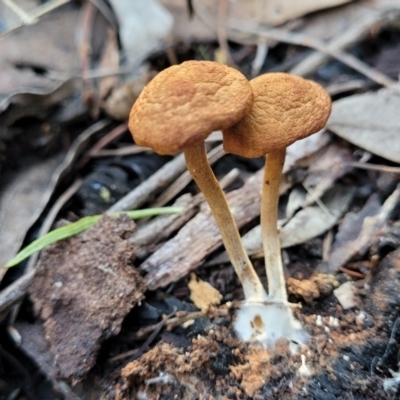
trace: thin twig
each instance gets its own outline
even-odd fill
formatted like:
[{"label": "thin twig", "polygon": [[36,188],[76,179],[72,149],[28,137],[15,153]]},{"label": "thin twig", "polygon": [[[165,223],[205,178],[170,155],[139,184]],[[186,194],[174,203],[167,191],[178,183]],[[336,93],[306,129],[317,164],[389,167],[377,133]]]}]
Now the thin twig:
[{"label": "thin twig", "polygon": [[[29,17],[30,23],[37,22],[39,18],[61,6],[69,2],[71,0],[54,0],[45,3],[39,6],[28,14]],[[21,23],[9,30],[0,34],[0,39],[4,39],[5,37],[9,35],[13,32],[26,25],[21,19]],[[10,0],[2,0],[4,1],[10,2]]]},{"label": "thin twig", "polygon": [[330,218],[334,217],[334,215],[332,213],[326,206],[319,197],[315,196],[311,188],[305,183],[302,184],[302,185],[310,196],[318,205],[325,214]]},{"label": "thin twig", "polygon": [[95,153],[94,154],[90,154],[90,157],[94,158],[109,157],[115,157],[122,156],[139,154],[144,153],[152,153],[153,151],[152,149],[135,145],[129,145],[131,146],[126,146],[116,149],[109,149],[99,150]]},{"label": "thin twig", "polygon": [[324,88],[331,96],[333,96],[344,93],[344,92],[357,91],[366,90],[367,85],[365,80],[359,79],[357,80],[352,80],[344,82],[341,82],[335,83]]},{"label": "thin twig", "polygon": [[288,32],[281,29],[270,29],[250,23],[243,23],[243,21],[232,19],[229,23],[231,28],[244,33],[250,33],[257,36],[269,39],[273,39],[278,41],[295,45],[309,47],[326,54],[338,60],[376,82],[397,92],[400,92],[400,88],[397,83],[386,75],[369,66],[354,56],[339,49],[331,47],[326,43],[314,37],[300,33]]},{"label": "thin twig", "polygon": [[101,149],[114,140],[119,137],[126,132],[127,128],[127,124],[123,123],[113,129],[99,140],[82,158],[78,164],[77,169],[81,169],[90,159],[95,154]]},{"label": "thin twig", "polygon": [[261,38],[258,42],[257,47],[255,58],[253,60],[251,66],[251,77],[255,77],[259,75],[266,58],[267,57],[269,48],[267,40]]},{"label": "thin twig", "polygon": [[228,0],[219,0],[218,14],[217,29],[217,36],[220,48],[221,48],[225,55],[227,64],[230,66],[237,68],[231,56],[227,40],[226,31],[226,22],[228,10],[229,5]]},{"label": "thin twig", "polygon": [[334,230],[330,229],[325,236],[323,240],[322,249],[322,260],[323,262],[327,262],[329,259],[329,254],[331,250],[333,239],[333,231]]},{"label": "thin twig", "polygon": [[[41,237],[48,233],[56,218],[59,212],[64,205],[79,189],[83,183],[83,179],[77,179],[57,200],[53,205],[46,217],[40,229],[37,238]],[[27,267],[27,271],[33,269],[39,256],[39,253],[34,253],[30,258]]]},{"label": "thin twig", "polygon": [[0,293],[0,315],[6,311],[17,302],[25,295],[25,291],[30,284],[34,275],[35,271],[33,270],[19,278],[2,291]]},{"label": "thin twig", "polygon": [[102,149],[113,141],[118,138],[127,131],[128,128],[127,123],[122,123],[115,128],[98,141],[88,152],[89,156],[93,157],[100,149]]},{"label": "thin twig", "polygon": [[38,20],[34,17],[33,17],[17,4],[12,0],[2,0],[2,2],[18,16],[23,24],[28,25],[35,23]]},{"label": "thin twig", "polygon": [[[394,13],[388,13],[388,10],[370,10],[370,11],[355,23],[351,24],[348,28],[333,37],[327,45],[330,49],[343,50],[362,40],[367,36],[371,34],[372,31],[376,32],[375,26],[380,30],[384,29],[387,24],[394,19]],[[317,70],[318,67],[329,61],[329,55],[319,52],[313,52],[291,69],[290,73],[297,75],[304,76],[312,73]]]},{"label": "thin twig", "polygon": [[109,212],[124,211],[134,209],[139,207],[153,198],[154,198],[157,193],[173,181],[186,170],[186,163],[183,154],[179,154],[174,159],[167,163],[155,173],[146,180],[140,184],[134,189],[112,206],[108,211]]},{"label": "thin twig", "polygon": [[[213,318],[216,317],[223,317],[229,315],[229,309],[225,308],[220,309],[212,309],[209,314],[207,314],[201,311],[190,312],[185,315],[179,316],[165,320],[164,327],[175,327],[180,325],[190,320],[193,320],[209,316]],[[149,326],[139,329],[135,334],[131,335],[130,339],[136,341],[141,340],[144,338],[158,326],[158,324],[153,325]]]},{"label": "thin twig", "polygon": [[[160,207],[166,204],[187,186],[193,179],[189,171],[186,171],[174,182],[152,203],[152,207]],[[212,165],[222,157],[226,154],[223,149],[223,145],[219,145],[208,153],[207,156],[209,164]]]},{"label": "thin twig", "polygon": [[132,73],[132,68],[131,64],[126,66],[122,66],[117,68],[102,68],[87,70],[80,73],[71,73],[69,72],[65,73],[57,71],[51,70],[47,70],[46,77],[50,79],[64,81],[75,78],[79,78],[83,80],[102,78],[117,75],[129,74]]},{"label": "thin twig", "polygon": [[119,361],[119,360],[131,357],[132,361],[138,358],[148,350],[150,345],[165,325],[168,320],[175,315],[176,311],[176,306],[174,311],[161,321],[155,325],[153,331],[143,345],[138,349],[128,351],[116,356],[109,359],[109,362]]},{"label": "thin twig", "polygon": [[345,162],[344,164],[347,166],[355,167],[356,168],[375,171],[391,173],[400,174],[400,167],[391,167],[383,165],[370,164],[358,162]]},{"label": "thin twig", "polygon": [[364,277],[365,279],[365,275],[359,272],[354,271],[346,268],[344,267],[339,267],[339,271],[340,270],[345,273],[351,276],[363,279]]}]

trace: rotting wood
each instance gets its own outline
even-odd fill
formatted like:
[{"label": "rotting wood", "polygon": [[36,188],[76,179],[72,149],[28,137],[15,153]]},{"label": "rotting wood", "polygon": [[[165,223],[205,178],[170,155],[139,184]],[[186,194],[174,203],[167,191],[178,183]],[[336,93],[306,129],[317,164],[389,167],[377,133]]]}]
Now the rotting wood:
[{"label": "rotting wood", "polygon": [[[207,255],[221,246],[222,240],[214,219],[207,204],[203,204],[200,212],[181,229],[177,235],[149,257],[140,267],[144,271],[148,273],[145,278],[148,288],[152,290],[163,287],[184,277],[191,271],[198,267]],[[239,228],[243,227],[247,223],[259,215],[260,205],[260,193],[261,187],[262,171],[258,171],[252,177],[248,179],[243,187],[228,194],[227,198],[232,212]]]},{"label": "rotting wood", "polygon": [[[201,211],[180,230],[177,235],[161,247],[142,263],[140,268],[148,273],[145,278],[149,290],[154,290],[159,287],[165,286],[180,279],[199,266],[207,255],[222,245],[221,237],[208,207],[204,204]],[[239,228],[259,215],[260,209],[261,183],[263,171],[260,170],[247,180],[243,187],[226,195],[237,224]],[[310,156],[326,145],[330,137],[322,131],[305,139],[296,142],[287,148],[287,155],[283,172],[285,173],[295,167],[297,161]]]},{"label": "rotting wood", "polygon": [[[185,213],[159,216],[150,221],[146,224],[138,227],[131,236],[130,241],[139,246],[139,257],[145,258],[154,247],[163,240],[167,239],[171,234],[179,229],[196,214],[198,206],[205,201],[202,193],[199,193],[193,197],[189,194],[185,194],[178,198],[173,206],[182,207],[185,209]],[[240,174],[239,170],[235,168],[231,171],[219,181],[221,188],[224,189],[236,180]]]}]

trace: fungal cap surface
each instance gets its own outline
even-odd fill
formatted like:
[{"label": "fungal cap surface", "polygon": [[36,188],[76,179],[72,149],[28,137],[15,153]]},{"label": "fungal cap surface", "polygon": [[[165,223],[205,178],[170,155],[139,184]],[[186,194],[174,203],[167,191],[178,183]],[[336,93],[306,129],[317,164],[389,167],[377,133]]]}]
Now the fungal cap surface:
[{"label": "fungal cap surface", "polygon": [[300,77],[284,73],[269,73],[260,76],[250,81],[254,95],[254,103],[249,113],[236,124],[223,131],[224,143],[224,150],[229,153],[251,158],[260,157],[273,151],[283,149],[298,140],[306,137],[320,130],[325,126],[331,111],[331,100],[329,94],[317,83]]},{"label": "fungal cap surface", "polygon": [[251,107],[253,102],[253,95],[251,87],[247,80],[239,71],[215,62],[205,61],[190,61],[167,68],[161,72],[146,86],[133,106],[129,118],[129,129],[138,145],[152,148],[156,152],[160,154],[174,154],[181,151],[190,146],[205,140],[212,131],[226,129],[240,120]]}]

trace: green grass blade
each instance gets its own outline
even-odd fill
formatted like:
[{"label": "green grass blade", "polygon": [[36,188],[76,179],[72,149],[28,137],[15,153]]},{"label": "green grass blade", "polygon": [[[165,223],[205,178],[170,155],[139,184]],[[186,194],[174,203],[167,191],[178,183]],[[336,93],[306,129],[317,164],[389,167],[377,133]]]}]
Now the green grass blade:
[{"label": "green grass blade", "polygon": [[[37,239],[22,250],[11,260],[3,267],[7,268],[12,267],[18,264],[33,254],[44,249],[47,246],[58,241],[74,236],[82,232],[91,227],[100,219],[102,215],[96,215],[92,216],[88,216],[66,226],[56,229]],[[183,208],[179,207],[163,207],[161,208],[157,208],[120,212],[109,214],[112,216],[118,216],[126,213],[131,219],[136,219],[166,214],[171,214],[183,212]]]}]

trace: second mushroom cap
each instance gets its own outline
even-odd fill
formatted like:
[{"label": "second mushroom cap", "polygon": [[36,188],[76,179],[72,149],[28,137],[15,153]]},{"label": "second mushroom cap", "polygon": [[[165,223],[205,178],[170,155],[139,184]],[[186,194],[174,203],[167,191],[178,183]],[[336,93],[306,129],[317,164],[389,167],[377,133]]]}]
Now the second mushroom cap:
[{"label": "second mushroom cap", "polygon": [[223,131],[225,152],[252,158],[260,157],[273,151],[286,148],[294,142],[320,130],[324,127],[331,111],[331,101],[329,95],[321,86],[314,82],[300,77],[283,73],[267,73],[250,81],[254,94],[254,104],[250,112],[238,123]]}]

